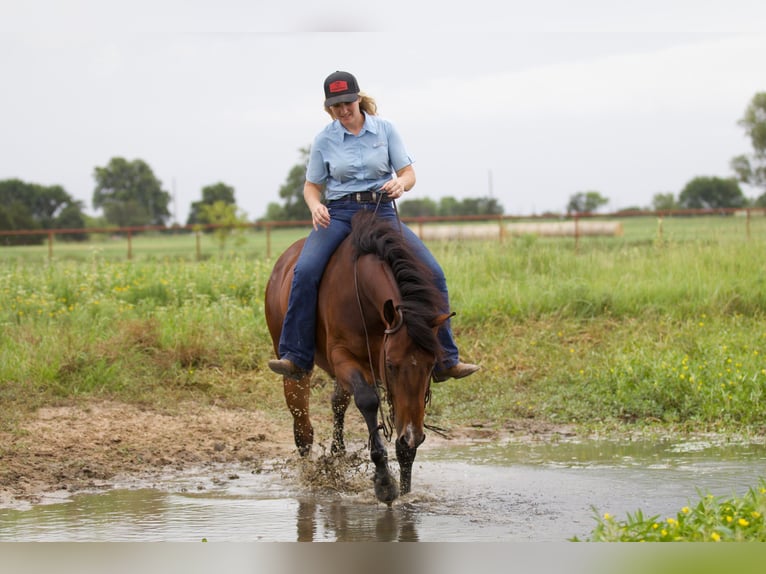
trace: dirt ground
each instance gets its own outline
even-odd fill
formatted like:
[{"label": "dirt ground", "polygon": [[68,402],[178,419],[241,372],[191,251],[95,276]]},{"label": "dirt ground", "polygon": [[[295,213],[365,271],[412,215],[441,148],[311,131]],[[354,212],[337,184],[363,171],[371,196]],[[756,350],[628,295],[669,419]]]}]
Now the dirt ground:
[{"label": "dirt ground", "polygon": [[195,405],[179,407],[179,414],[165,414],[118,403],[96,403],[83,407],[43,408],[14,434],[0,433],[0,506],[9,506],[19,501],[38,502],[47,494],[56,491],[74,492],[85,488],[108,487],[108,482],[116,476],[147,474],[161,469],[174,468],[181,470],[200,464],[256,461],[292,450],[291,430],[281,428],[256,412]]},{"label": "dirt ground", "polygon": [[[83,489],[108,488],[115,477],[140,477],[171,469],[180,471],[208,464],[256,462],[295,455],[291,424],[283,420],[275,421],[258,412],[192,404],[179,406],[174,415],[117,403],[99,402],[85,406],[44,408],[14,433],[0,433],[0,507],[17,506],[20,502],[36,504],[54,493],[73,493]],[[507,426],[502,433],[517,436],[540,436],[548,434],[572,434],[572,430],[522,421]],[[451,432],[453,438],[482,441],[497,438],[498,433],[479,423]],[[429,444],[436,447],[443,439],[429,432]]]}]

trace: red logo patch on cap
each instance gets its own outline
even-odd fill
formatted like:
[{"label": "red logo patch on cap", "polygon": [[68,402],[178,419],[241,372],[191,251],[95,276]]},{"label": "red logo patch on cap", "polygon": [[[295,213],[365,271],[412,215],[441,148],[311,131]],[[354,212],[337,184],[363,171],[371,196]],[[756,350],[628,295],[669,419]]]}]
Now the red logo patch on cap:
[{"label": "red logo patch on cap", "polygon": [[346,81],[338,80],[333,82],[329,85],[329,89],[330,93],[344,92],[348,90],[348,84]]}]

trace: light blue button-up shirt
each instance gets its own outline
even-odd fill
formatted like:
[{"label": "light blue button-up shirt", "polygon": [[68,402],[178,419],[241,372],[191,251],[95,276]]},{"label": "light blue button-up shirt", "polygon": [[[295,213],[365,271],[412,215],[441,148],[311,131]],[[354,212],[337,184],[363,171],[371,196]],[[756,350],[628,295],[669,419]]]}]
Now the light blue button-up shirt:
[{"label": "light blue button-up shirt", "polygon": [[353,192],[376,190],[392,177],[395,172],[413,163],[398,132],[391,122],[376,116],[365,114],[365,122],[359,134],[355,135],[344,128],[338,119],[326,126],[315,138],[310,151],[306,177],[309,182],[319,185],[325,185],[325,196],[328,201],[335,200]]}]

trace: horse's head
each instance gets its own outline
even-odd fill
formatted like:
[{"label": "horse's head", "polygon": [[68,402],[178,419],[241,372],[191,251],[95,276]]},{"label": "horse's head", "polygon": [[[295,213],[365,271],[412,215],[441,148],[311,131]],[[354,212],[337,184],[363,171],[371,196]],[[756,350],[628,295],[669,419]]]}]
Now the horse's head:
[{"label": "horse's head", "polygon": [[436,337],[437,328],[450,317],[446,314],[437,316],[427,327],[430,332],[424,343],[424,333],[418,333],[403,305],[395,306],[392,300],[387,300],[384,305],[383,314],[387,326],[381,351],[380,376],[387,389],[392,411],[398,449],[414,450],[425,440],[424,423],[426,402],[430,389],[431,376],[440,351]]},{"label": "horse's head", "polygon": [[[376,218],[374,213],[360,212],[353,216],[351,242],[355,249],[354,279],[355,295],[363,316],[368,313],[361,323],[368,354],[376,352],[368,339],[368,327],[379,350],[379,357],[376,375],[385,385],[396,434],[396,453],[400,468],[400,488],[402,494],[410,491],[412,465],[419,445],[425,440],[424,421],[433,368],[443,353],[436,331],[450,316],[442,311],[449,306],[437,286],[432,271],[411,246],[400,228],[383,218]],[[376,494],[380,490],[385,496],[385,480],[376,481]],[[358,349],[357,356],[365,357],[365,349]]]}]

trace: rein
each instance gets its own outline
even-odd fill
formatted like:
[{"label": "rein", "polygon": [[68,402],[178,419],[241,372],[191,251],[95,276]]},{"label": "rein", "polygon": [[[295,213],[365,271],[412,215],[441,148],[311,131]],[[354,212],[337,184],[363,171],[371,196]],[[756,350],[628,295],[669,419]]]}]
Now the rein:
[{"label": "rein", "polygon": [[[355,292],[362,323],[364,329],[370,372],[373,378],[373,385],[378,399],[380,419],[378,429],[382,431],[387,441],[390,441],[393,434],[393,412],[390,413],[390,417],[386,416],[381,398],[377,377],[373,366],[369,335],[362,305],[358,281],[358,259],[354,258],[354,278]],[[386,377],[385,364],[385,356],[386,338],[391,332],[395,332],[400,328],[403,323],[403,317],[400,312],[400,321],[394,329],[386,329],[384,332],[384,339],[382,348],[383,358],[383,382],[386,392],[388,389],[388,382]],[[386,393],[390,411],[393,411],[393,407],[388,399],[388,393]],[[372,441],[372,434],[369,438],[370,445]]]}]

